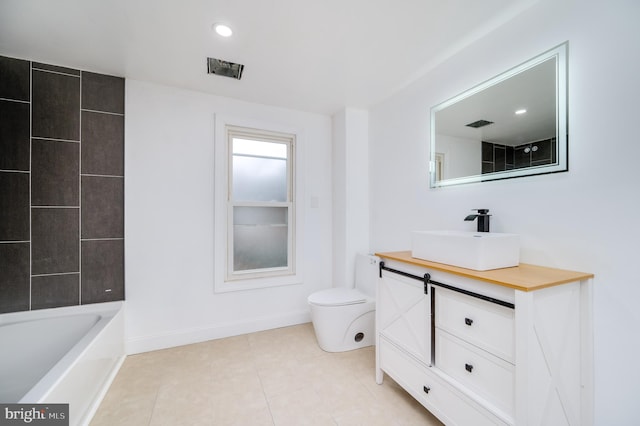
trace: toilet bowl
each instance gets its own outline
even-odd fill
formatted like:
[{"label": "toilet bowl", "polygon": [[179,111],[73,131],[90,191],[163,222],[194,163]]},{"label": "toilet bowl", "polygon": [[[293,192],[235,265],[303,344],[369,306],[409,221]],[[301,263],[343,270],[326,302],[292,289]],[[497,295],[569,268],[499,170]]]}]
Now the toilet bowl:
[{"label": "toilet bowl", "polygon": [[375,344],[375,296],[379,259],[375,256],[358,254],[356,258],[355,273],[355,288],[347,288],[341,287],[324,290],[311,294],[308,298],[314,330],[320,348],[327,352],[341,352],[357,349]]}]

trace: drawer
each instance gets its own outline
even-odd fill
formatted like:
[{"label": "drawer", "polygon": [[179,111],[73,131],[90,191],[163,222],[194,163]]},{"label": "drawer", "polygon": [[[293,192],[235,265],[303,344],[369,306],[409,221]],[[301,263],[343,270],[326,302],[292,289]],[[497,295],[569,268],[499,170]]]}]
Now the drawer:
[{"label": "drawer", "polygon": [[489,402],[509,417],[513,418],[515,411],[515,384],[514,365],[505,361],[459,339],[443,330],[436,329],[436,346],[435,365],[444,373],[450,376],[467,388]]},{"label": "drawer", "polygon": [[458,425],[491,426],[508,424],[484,409],[466,396],[433,371],[433,369],[420,363],[384,338],[380,338],[378,350],[380,366],[384,372],[390,376],[414,398],[443,422],[448,425]]},{"label": "drawer", "polygon": [[443,288],[437,287],[434,292],[435,296],[435,326],[440,328],[473,344],[493,354],[510,362],[514,363],[514,309],[506,307],[490,302]]}]

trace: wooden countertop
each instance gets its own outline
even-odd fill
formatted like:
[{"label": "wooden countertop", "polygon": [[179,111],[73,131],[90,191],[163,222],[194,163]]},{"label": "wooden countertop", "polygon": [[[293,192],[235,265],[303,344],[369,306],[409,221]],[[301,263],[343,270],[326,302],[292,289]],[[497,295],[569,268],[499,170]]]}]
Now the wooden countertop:
[{"label": "wooden countertop", "polygon": [[485,271],[477,271],[423,260],[411,257],[411,251],[399,251],[397,252],[375,253],[379,257],[406,263],[413,265],[450,273],[499,285],[523,291],[531,291],[572,282],[593,278],[594,274],[551,268],[528,264],[520,264],[519,266]]}]

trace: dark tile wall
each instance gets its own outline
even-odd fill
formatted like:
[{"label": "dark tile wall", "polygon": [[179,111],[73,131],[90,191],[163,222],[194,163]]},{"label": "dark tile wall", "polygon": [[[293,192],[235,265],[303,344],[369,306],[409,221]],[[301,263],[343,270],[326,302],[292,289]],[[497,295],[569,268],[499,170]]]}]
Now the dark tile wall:
[{"label": "dark tile wall", "polygon": [[111,238],[124,238],[124,213],[123,209],[124,201],[124,183],[122,178],[113,178],[111,179],[100,176],[82,176],[82,239],[88,239]]},{"label": "dark tile wall", "polygon": [[515,146],[508,146],[486,142],[482,142],[482,173],[488,173],[542,165],[553,164],[556,162],[556,138],[543,140]]},{"label": "dark tile wall", "polygon": [[28,310],[30,306],[30,245],[28,242],[14,243],[6,243],[2,242],[0,246],[0,283],[0,312],[4,312]]},{"label": "dark tile wall", "polygon": [[94,303],[124,299],[124,79],[57,66],[0,56],[0,313]]},{"label": "dark tile wall", "polygon": [[0,170],[29,171],[30,145],[30,108],[29,103],[18,102],[6,100],[0,100],[0,135],[0,151],[3,155],[0,158]]},{"label": "dark tile wall", "polygon": [[29,241],[29,173],[13,172],[8,171],[6,172],[0,172],[0,241],[6,242]]},{"label": "dark tile wall", "polygon": [[79,273],[70,273],[68,274],[50,275],[36,276],[32,277],[32,294],[31,305],[32,309],[39,309],[77,305],[79,298]]},{"label": "dark tile wall", "polygon": [[79,208],[32,208],[31,215],[31,235],[32,271],[33,275],[62,273],[79,272]]},{"label": "dark tile wall", "polygon": [[82,297],[95,302],[99,302],[124,299],[124,287],[121,283],[124,275],[124,264],[121,260],[124,255],[124,240],[112,239],[114,240],[82,240]]},{"label": "dark tile wall", "polygon": [[40,137],[74,141],[78,142],[80,138],[80,78],[74,75],[60,74],[52,72],[39,70],[34,68],[32,72],[32,137]]},{"label": "dark tile wall", "polygon": [[30,62],[22,60],[0,56],[0,98],[14,100],[30,102]]},{"label": "dark tile wall", "polygon": [[56,206],[79,207],[79,164],[80,144],[76,142],[67,142],[55,140],[33,138],[31,145],[31,206]]}]

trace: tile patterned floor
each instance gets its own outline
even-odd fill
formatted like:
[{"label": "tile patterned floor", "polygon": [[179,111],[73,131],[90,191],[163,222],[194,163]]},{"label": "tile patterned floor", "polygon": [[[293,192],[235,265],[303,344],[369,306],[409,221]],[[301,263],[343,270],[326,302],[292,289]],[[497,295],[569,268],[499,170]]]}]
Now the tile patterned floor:
[{"label": "tile patterned floor", "polygon": [[373,347],[336,354],[323,352],[317,345],[311,323],[130,356],[125,361],[92,421],[90,426],[151,425],[268,426],[331,425],[441,425],[441,423],[387,376],[382,386],[375,383],[375,352]]}]

